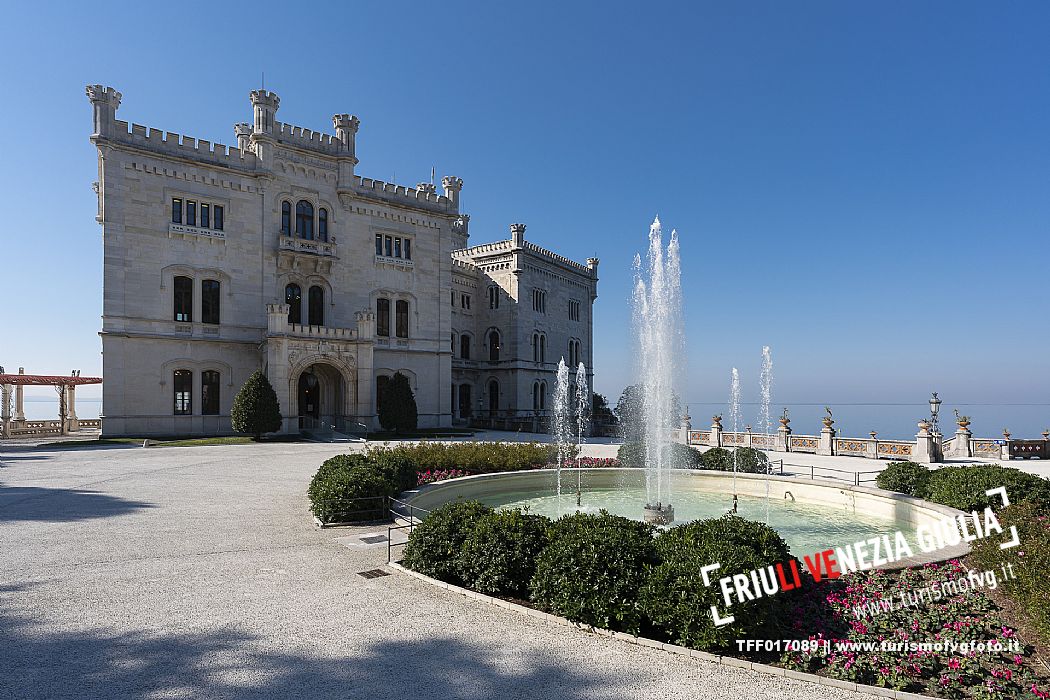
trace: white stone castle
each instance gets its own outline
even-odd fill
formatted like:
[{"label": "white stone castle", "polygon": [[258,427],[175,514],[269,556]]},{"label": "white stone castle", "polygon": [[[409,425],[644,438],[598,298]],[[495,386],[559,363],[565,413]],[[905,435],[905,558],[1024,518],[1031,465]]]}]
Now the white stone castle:
[{"label": "white stone castle", "polygon": [[282,432],[348,430],[357,424],[378,429],[377,410],[386,383],[396,371],[408,377],[416,396],[420,428],[470,424],[536,430],[550,412],[558,359],[592,366],[592,306],[597,294],[597,258],[580,264],[526,241],[524,224],[512,224],[510,240],[467,246],[469,215],[460,212],[461,178],[442,177],[443,195],[431,183],[409,188],[356,175],[355,145],[360,120],[344,113],[333,117],[334,136],[276,121],[279,96],[261,89],[250,93],[254,122],[235,125],[236,149],[116,119],[121,94],[111,87],[87,86],[94,119],[91,140],[98,148],[98,221],[103,227],[104,258],[103,351],[103,435],[221,434],[231,431],[229,415],[234,396],[251,372],[263,368],[276,390],[284,419]]}]

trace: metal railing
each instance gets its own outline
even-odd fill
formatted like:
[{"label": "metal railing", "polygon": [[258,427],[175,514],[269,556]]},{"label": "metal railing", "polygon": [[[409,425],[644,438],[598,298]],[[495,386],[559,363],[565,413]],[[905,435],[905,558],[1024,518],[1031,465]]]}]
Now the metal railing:
[{"label": "metal railing", "polygon": [[[815,479],[818,471],[825,472],[834,472],[831,474],[819,474],[824,478],[828,478],[851,482],[857,486],[867,483],[871,483],[875,481],[875,475],[879,474],[883,470],[861,471],[845,470],[814,465],[792,464],[787,465],[804,469],[809,468],[809,479]],[[781,474],[783,474],[783,460],[781,460]],[[838,476],[838,474],[848,474],[849,477]]]},{"label": "metal railing", "polygon": [[[410,538],[416,524],[422,521],[422,518],[416,518],[417,514],[428,515],[430,510],[417,507],[410,503],[389,497],[389,511],[392,522],[387,529],[387,563],[391,563],[393,559],[393,551],[395,547],[401,547],[408,543],[408,538],[403,542],[393,542],[393,532],[407,530]],[[405,522],[398,524],[399,519]]]}]

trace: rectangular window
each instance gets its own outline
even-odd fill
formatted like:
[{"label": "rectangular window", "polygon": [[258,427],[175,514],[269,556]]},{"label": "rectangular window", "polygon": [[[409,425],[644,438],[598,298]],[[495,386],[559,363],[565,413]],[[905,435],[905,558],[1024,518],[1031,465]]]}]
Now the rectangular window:
[{"label": "rectangular window", "polygon": [[174,415],[190,415],[192,412],[192,379],[193,373],[188,370],[175,370],[173,379],[174,393]]},{"label": "rectangular window", "polygon": [[375,234],[375,256],[382,256],[383,252],[383,238],[381,234]]},{"label": "rectangular window", "polygon": [[213,228],[220,231],[223,230],[224,224],[224,207],[220,205],[215,205],[213,215]]},{"label": "rectangular window", "polygon": [[207,324],[219,324],[220,320],[220,282],[215,280],[203,280],[201,284],[201,299],[202,307],[201,322]]},{"label": "rectangular window", "polygon": [[220,377],[219,372],[212,370],[208,370],[201,373],[201,415],[218,415],[220,412],[219,400],[220,396]]},{"label": "rectangular window", "polygon": [[404,258],[407,260],[411,260],[411,239],[406,238],[404,241]]},{"label": "rectangular window", "polygon": [[193,279],[183,276],[175,276],[173,283],[174,319],[177,322],[192,322],[193,293]]},{"label": "rectangular window", "polygon": [[385,236],[385,257],[393,257],[393,241],[392,236]]},{"label": "rectangular window", "polygon": [[376,307],[377,313],[377,330],[376,332],[378,336],[386,337],[390,337],[390,300],[386,298],[378,298]]},{"label": "rectangular window", "polygon": [[395,307],[396,311],[395,328],[396,337],[401,338],[408,338],[409,314],[408,315],[409,306],[408,302],[404,300],[397,300]]},{"label": "rectangular window", "polygon": [[450,291],[450,300],[451,306],[455,307],[455,293],[454,291]]},{"label": "rectangular window", "polygon": [[399,237],[394,237],[394,257],[401,258],[402,256],[402,239]]},{"label": "rectangular window", "polygon": [[189,226],[196,226],[196,202],[188,200],[186,202],[186,224]]},{"label": "rectangular window", "polygon": [[183,203],[181,198],[173,198],[172,200],[171,219],[172,223],[181,224],[183,219]]},{"label": "rectangular window", "polygon": [[202,228],[210,228],[210,206],[203,202],[200,206],[200,218],[201,222],[200,224]]}]

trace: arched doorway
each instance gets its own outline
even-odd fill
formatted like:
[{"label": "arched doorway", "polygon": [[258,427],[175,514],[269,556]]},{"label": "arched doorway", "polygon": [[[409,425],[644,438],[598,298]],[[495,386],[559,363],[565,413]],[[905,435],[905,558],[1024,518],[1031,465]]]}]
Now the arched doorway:
[{"label": "arched doorway", "polygon": [[298,376],[292,376],[292,386],[296,388],[297,412],[300,430],[321,431],[342,430],[349,415],[347,401],[353,397],[353,387],[348,385],[343,373],[336,367],[323,361],[307,365]]},{"label": "arched doorway", "polygon": [[[320,416],[321,384],[312,367],[300,375],[298,383],[298,395],[299,417],[308,419],[319,420]],[[301,421],[302,424],[310,421]]]}]

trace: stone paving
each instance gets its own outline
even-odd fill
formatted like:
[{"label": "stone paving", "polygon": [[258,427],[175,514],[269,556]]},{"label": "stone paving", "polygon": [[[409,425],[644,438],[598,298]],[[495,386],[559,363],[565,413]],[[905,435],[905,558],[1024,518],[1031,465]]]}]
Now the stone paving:
[{"label": "stone paving", "polygon": [[384,566],[386,543],[365,544],[359,536],[386,530],[380,527],[320,530],[312,525],[305,496],[307,482],[319,463],[347,446],[312,443],[178,448],[102,447],[0,449],[0,698],[500,698],[783,698],[858,699],[861,694],[681,657],[540,622],[441,590],[402,574],[366,579],[358,573]]}]

